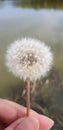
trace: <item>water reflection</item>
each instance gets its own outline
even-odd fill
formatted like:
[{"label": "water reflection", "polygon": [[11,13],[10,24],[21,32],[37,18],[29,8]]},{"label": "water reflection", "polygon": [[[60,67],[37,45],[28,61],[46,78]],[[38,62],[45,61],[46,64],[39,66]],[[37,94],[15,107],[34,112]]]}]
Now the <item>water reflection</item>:
[{"label": "water reflection", "polygon": [[[55,58],[55,68],[62,73],[63,73],[63,65],[62,67],[63,61],[63,49],[62,51],[63,45],[63,12],[62,10],[46,9],[35,10],[31,8],[26,9],[22,8],[14,8],[16,7],[12,6],[12,3],[18,3],[20,2],[10,1],[10,2],[3,0],[6,2],[0,1],[4,3],[4,5],[1,9],[0,7],[0,69],[0,74],[2,73],[2,75],[0,75],[0,83],[1,81],[2,86],[4,86],[3,78],[6,79],[5,81],[7,81],[7,80],[8,72],[7,74],[6,71],[4,63],[4,57],[5,51],[8,45],[9,44],[15,40],[22,37],[31,37],[35,38],[40,39],[40,40],[45,42],[51,46],[54,52]],[[5,87],[7,84],[8,83],[5,83]],[[6,74],[7,76],[5,76]]]},{"label": "water reflection", "polygon": [[[59,1],[61,0],[52,0],[54,1],[50,0],[44,0],[46,1],[42,0],[11,0],[10,3],[11,1],[13,5],[18,7],[31,8],[39,9],[42,8],[50,8],[59,9],[63,9],[63,0]],[[10,1],[8,0],[0,0],[0,4],[1,3],[5,1]]]},{"label": "water reflection", "polygon": [[13,3],[14,5],[23,7],[32,8],[38,9],[43,8],[53,8],[57,9],[55,8],[62,9],[63,7],[62,3],[63,5],[63,1],[55,0],[57,1],[53,0],[54,1],[50,0],[44,0],[46,1],[42,0],[26,0],[28,1],[24,0],[20,0],[22,1],[19,0],[17,1],[13,1]]}]

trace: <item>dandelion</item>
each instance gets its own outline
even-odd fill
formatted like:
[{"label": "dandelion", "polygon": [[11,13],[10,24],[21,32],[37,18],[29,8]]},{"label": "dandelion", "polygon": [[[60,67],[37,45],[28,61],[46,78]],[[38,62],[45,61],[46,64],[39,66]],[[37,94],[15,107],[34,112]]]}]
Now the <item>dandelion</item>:
[{"label": "dandelion", "polygon": [[29,115],[30,102],[29,100],[30,96],[29,92],[30,94],[30,81],[33,82],[42,77],[42,78],[46,76],[51,68],[53,61],[53,56],[50,50],[50,47],[46,46],[45,43],[41,42],[41,41],[29,38],[27,39],[26,38],[16,41],[10,45],[7,51],[6,52],[6,63],[5,61],[7,68],[8,66],[9,71],[13,73],[13,74],[21,79],[24,79],[22,80],[27,81],[27,107],[28,107],[27,110],[27,115]]}]

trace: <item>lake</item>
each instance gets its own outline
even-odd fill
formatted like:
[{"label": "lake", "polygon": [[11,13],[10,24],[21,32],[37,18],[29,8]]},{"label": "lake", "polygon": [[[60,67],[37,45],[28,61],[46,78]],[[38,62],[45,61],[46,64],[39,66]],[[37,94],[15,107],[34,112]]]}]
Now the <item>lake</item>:
[{"label": "lake", "polygon": [[[9,91],[13,88],[10,86],[16,86],[20,84],[20,80],[16,78],[10,73],[8,71],[5,65],[5,56],[6,50],[9,44],[18,39],[20,39],[24,37],[29,37],[39,39],[44,42],[48,45],[51,46],[51,49],[54,55],[54,63],[53,67],[55,71],[58,75],[60,79],[60,84],[63,86],[63,2],[62,1],[54,2],[38,2],[31,0],[26,1],[24,0],[22,1],[18,0],[14,1],[0,0],[0,97],[3,98],[8,98],[9,94]],[[63,98],[63,96],[61,96],[62,91],[63,91],[63,87],[62,88],[59,88],[62,90],[61,93],[58,93],[58,100]],[[61,101],[62,107],[63,105]],[[55,83],[54,85],[56,85]]]}]

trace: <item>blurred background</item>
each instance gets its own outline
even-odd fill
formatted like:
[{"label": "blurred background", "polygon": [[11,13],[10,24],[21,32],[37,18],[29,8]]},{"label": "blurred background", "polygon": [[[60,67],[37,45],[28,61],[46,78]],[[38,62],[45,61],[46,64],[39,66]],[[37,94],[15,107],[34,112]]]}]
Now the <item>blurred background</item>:
[{"label": "blurred background", "polygon": [[12,75],[12,73],[9,73],[5,65],[5,56],[6,50],[9,44],[13,42],[15,40],[19,39],[23,37],[30,37],[34,38],[39,39],[44,42],[48,45],[51,46],[51,49],[54,55],[54,64],[52,69],[48,76],[44,79],[36,82],[36,85],[33,90],[32,87],[33,84],[31,84],[31,108],[42,114],[46,115],[52,118],[55,122],[55,124],[52,130],[63,130],[63,0],[11,0],[0,0],[0,98],[4,98],[12,100],[19,103],[25,106],[26,106],[26,98],[25,100],[26,92],[26,88],[25,90],[26,83],[25,83]]}]

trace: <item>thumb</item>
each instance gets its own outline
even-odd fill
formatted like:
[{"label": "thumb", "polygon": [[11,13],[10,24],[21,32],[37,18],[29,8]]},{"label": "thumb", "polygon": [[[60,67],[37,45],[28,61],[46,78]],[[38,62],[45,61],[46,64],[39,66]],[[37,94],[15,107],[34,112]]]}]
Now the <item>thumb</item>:
[{"label": "thumb", "polygon": [[26,117],[26,118],[22,120],[24,121],[20,121],[22,122],[16,127],[15,126],[15,130],[39,130],[39,123],[37,119],[33,117]]}]

